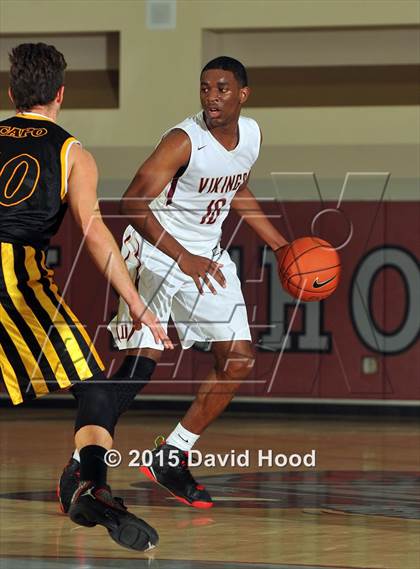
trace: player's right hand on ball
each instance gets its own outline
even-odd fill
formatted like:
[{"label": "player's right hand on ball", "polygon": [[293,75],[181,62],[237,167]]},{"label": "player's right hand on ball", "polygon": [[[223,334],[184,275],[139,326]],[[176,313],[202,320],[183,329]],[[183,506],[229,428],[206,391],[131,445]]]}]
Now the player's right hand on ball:
[{"label": "player's right hand on ball", "polygon": [[210,260],[212,259],[189,253],[183,254],[178,262],[179,268],[193,279],[200,293],[204,295],[203,282],[213,294],[217,294],[217,292],[209,278],[210,274],[216,281],[216,282],[224,288],[226,287],[226,281],[224,276],[220,269],[223,267],[223,264]]},{"label": "player's right hand on ball", "polygon": [[142,324],[148,326],[152,333],[157,344],[162,343],[166,349],[175,349],[170,339],[164,330],[160,322],[154,313],[143,305],[140,309],[138,306],[130,308],[130,315],[133,321],[134,328],[138,330],[142,328]]}]

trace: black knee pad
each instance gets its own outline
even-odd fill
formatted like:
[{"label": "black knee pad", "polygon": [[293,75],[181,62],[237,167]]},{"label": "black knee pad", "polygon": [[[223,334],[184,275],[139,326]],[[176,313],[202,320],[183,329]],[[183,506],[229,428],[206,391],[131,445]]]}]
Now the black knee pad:
[{"label": "black knee pad", "polygon": [[116,393],[118,416],[124,413],[130,406],[135,397],[147,384],[150,380],[157,363],[150,358],[142,356],[127,356],[119,369],[110,379],[114,382]]},{"label": "black knee pad", "polygon": [[94,425],[99,426],[107,430],[113,438],[119,414],[118,413],[116,389],[114,384],[102,376],[102,380],[99,382],[93,379],[86,380],[73,386],[72,391],[78,403],[78,407],[75,424],[75,433],[81,428],[88,425]]}]

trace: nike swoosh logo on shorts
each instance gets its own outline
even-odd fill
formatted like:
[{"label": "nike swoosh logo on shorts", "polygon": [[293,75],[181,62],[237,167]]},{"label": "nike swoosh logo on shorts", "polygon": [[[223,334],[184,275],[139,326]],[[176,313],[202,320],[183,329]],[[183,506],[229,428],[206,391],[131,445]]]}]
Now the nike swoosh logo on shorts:
[{"label": "nike swoosh logo on shorts", "polygon": [[318,281],[318,277],[314,280],[313,284],[313,288],[320,288],[333,281],[336,277],[336,275],[333,276],[333,277],[325,281],[321,282]]},{"label": "nike swoosh logo on shorts", "polygon": [[207,146],[208,145],[204,145],[202,146],[197,148],[197,150],[200,150]]}]

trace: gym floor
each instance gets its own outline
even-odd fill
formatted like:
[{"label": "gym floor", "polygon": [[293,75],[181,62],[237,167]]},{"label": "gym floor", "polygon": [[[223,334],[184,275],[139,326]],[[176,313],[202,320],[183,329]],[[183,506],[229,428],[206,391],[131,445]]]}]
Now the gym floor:
[{"label": "gym floor", "polygon": [[[161,488],[146,481],[136,467],[129,467],[128,462],[136,456],[129,451],[151,448],[155,436],[169,433],[178,416],[132,411],[122,418],[114,445],[122,454],[122,465],[109,471],[109,479],[114,495],[123,497],[128,508],[158,529],[160,536],[159,547],[145,555],[118,547],[101,527],[85,528],[76,526],[59,511],[55,494],[56,482],[72,451],[72,410],[31,408],[27,409],[2,409],[0,435],[1,446],[0,471],[0,569],[104,569],[109,567],[171,569],[299,569],[419,569],[420,562],[420,425],[414,419],[330,417],[307,418],[301,417],[234,414],[220,418],[200,440],[198,447],[204,456],[210,453],[229,454],[228,466],[200,466],[192,469],[194,476],[207,486],[216,503],[211,510],[197,510],[180,504]],[[316,466],[282,467],[258,462],[271,450],[273,455],[310,454]],[[230,466],[231,449],[235,457],[249,450],[248,466]]]}]

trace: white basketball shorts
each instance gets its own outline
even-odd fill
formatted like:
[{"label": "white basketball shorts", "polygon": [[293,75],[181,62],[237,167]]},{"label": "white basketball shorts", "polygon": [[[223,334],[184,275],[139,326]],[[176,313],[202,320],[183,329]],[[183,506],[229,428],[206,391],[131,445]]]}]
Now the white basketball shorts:
[{"label": "white basketball shorts", "polygon": [[[192,278],[182,272],[174,260],[142,238],[130,225],[124,234],[121,252],[133,281],[136,285],[143,301],[156,314],[166,331],[171,316],[176,328],[183,349],[189,348],[196,342],[206,342],[236,340],[251,340],[246,308],[235,264],[225,249],[203,255],[223,264],[222,271],[226,280],[226,288],[221,287],[214,278],[209,277],[217,292],[214,296],[204,284],[204,294],[200,295]],[[118,314],[110,323],[108,327],[119,349],[151,348],[163,350],[163,345],[156,343],[148,327],[144,325],[139,331],[133,328],[127,304],[120,298]]]}]

